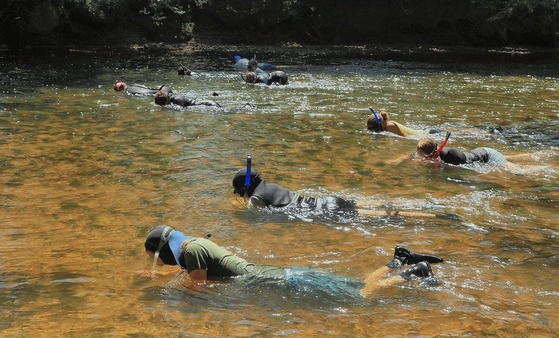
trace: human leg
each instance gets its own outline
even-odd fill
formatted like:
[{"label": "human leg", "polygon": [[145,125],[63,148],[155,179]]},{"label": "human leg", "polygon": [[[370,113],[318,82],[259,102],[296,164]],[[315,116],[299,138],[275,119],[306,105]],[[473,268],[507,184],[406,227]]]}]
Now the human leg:
[{"label": "human leg", "polygon": [[[364,280],[365,284],[360,293],[365,297],[370,297],[380,290],[390,286],[397,286],[405,281],[418,280],[422,280],[426,282],[430,285],[435,285],[439,284],[434,275],[429,263],[437,263],[445,261],[441,258],[433,255],[416,253],[402,246],[396,246],[393,260],[386,265],[368,274]],[[408,269],[397,273],[397,269],[407,265],[413,265]]]}]

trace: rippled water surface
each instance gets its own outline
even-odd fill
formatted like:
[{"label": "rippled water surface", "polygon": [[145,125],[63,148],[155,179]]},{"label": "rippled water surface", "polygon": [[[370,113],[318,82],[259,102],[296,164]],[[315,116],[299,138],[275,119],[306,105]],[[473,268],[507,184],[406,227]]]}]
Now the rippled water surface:
[{"label": "rippled water surface", "polygon": [[[358,336],[443,335],[554,336],[559,328],[559,220],[559,68],[554,64],[535,65],[510,63],[450,64],[374,60],[374,56],[317,56],[301,50],[279,55],[258,55],[289,73],[289,86],[246,85],[228,63],[234,52],[188,53],[133,53],[73,52],[63,56],[3,57],[0,61],[0,189],[0,332],[2,336],[180,336]],[[440,285],[432,287],[410,283],[388,288],[369,300],[322,294],[316,290],[305,293],[233,282],[214,283],[201,293],[186,289],[183,274],[169,267],[153,280],[141,276],[152,266],[142,247],[146,233],[156,224],[168,224],[196,237],[211,233],[213,240],[252,262],[285,266],[305,266],[359,279],[390,261],[396,244],[443,256],[446,262],[432,266]],[[429,218],[401,217],[329,217],[250,210],[232,193],[231,180],[250,152],[254,167],[268,181],[311,196],[330,194],[374,205],[374,210],[418,210],[452,217]],[[459,148],[492,147],[503,153],[512,164],[501,168],[455,167],[418,160],[413,154],[418,139],[366,131],[369,107],[389,112],[391,119],[417,129],[440,128],[433,136],[440,144],[447,130],[453,132],[448,145]],[[193,107],[182,109],[156,106],[151,98],[133,97],[112,91],[115,79],[155,86],[165,83],[175,91],[200,98],[216,99],[224,108]],[[175,74],[180,62],[192,66],[197,76],[183,78]],[[504,132],[487,132],[499,124]]]}]

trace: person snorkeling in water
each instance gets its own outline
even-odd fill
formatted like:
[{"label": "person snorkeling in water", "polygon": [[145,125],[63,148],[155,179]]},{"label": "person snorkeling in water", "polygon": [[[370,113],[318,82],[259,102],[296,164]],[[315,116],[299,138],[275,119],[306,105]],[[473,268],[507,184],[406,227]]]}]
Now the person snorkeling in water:
[{"label": "person snorkeling in water", "polygon": [[159,91],[164,89],[169,93],[173,93],[170,89],[164,85],[154,88],[148,88],[147,86],[139,84],[134,84],[128,85],[124,82],[119,80],[115,83],[114,88],[115,91],[125,91],[128,95],[143,96],[153,96]]},{"label": "person snorkeling in water", "polygon": [[168,92],[164,89],[157,91],[154,98],[155,103],[161,106],[173,104],[178,105],[184,107],[198,105],[202,105],[216,107],[222,107],[218,103],[212,100],[198,100],[186,97],[185,95],[175,95]]},{"label": "person snorkeling in water", "polygon": [[[430,134],[442,133],[442,130],[434,128],[423,130],[413,129],[405,126],[400,123],[394,121],[390,121],[389,114],[383,111],[376,113],[372,108],[368,108],[372,111],[367,120],[367,129],[379,133],[385,131],[404,137],[412,136],[413,137],[424,136]],[[497,126],[488,127],[486,130],[475,128],[469,132],[477,134],[480,133],[501,133],[504,131],[502,127],[497,125]]]},{"label": "person snorkeling in water", "polygon": [[[383,267],[367,275],[364,281],[307,268],[288,268],[270,265],[263,265],[251,263],[220,246],[206,237],[202,238],[197,238],[185,235],[181,232],[165,225],[159,225],[150,230],[144,244],[146,254],[153,259],[152,273],[154,273],[157,265],[176,265],[186,272],[191,282],[196,286],[204,285],[210,281],[239,276],[264,282],[273,281],[275,285],[282,284],[296,291],[307,291],[311,288],[328,288],[327,292],[334,294],[342,291],[349,292],[358,296],[369,297],[379,290],[388,286],[394,286],[409,281],[419,281],[431,286],[439,285],[430,264],[444,262],[442,258],[431,255],[415,253],[402,246],[395,247],[393,260]],[[407,265],[412,266],[406,269]]]},{"label": "person snorkeling in water", "polygon": [[276,67],[273,64],[265,62],[258,62],[256,59],[256,54],[252,59],[244,58],[238,55],[234,55],[234,63],[235,61],[234,67],[238,70],[245,71],[250,71],[258,73],[262,73],[266,70],[270,70]]},{"label": "person snorkeling in water", "polygon": [[291,210],[312,211],[328,215],[369,216],[389,216],[422,217],[430,218],[435,217],[450,217],[450,215],[440,215],[432,213],[413,211],[393,210],[390,207],[385,210],[373,210],[370,205],[361,204],[351,200],[347,200],[334,196],[310,197],[301,195],[291,191],[276,184],[268,184],[260,175],[257,171],[251,169],[251,156],[247,157],[247,168],[238,170],[233,179],[232,184],[234,189],[234,193],[242,197],[246,196],[248,199],[248,205],[253,207],[268,208],[277,208],[287,211]]},{"label": "person snorkeling in water", "polygon": [[417,136],[435,133],[441,132],[435,129],[431,129],[427,131],[422,130],[418,130],[407,127],[397,122],[389,120],[389,114],[382,110],[378,115],[373,109],[374,108],[369,108],[372,112],[367,121],[367,129],[377,132],[385,131],[393,133],[403,137],[412,136]]},{"label": "person snorkeling in water", "polygon": [[246,83],[263,83],[267,85],[271,85],[275,83],[282,85],[288,84],[288,78],[287,74],[283,71],[275,71],[268,74],[266,73],[257,73],[249,71],[245,76],[241,76]]},{"label": "person snorkeling in water", "polygon": [[192,70],[190,68],[186,67],[185,66],[181,64],[177,71],[178,75],[185,76],[192,76]]},{"label": "person snorkeling in water", "polygon": [[507,159],[498,151],[492,148],[484,147],[477,148],[467,151],[463,151],[456,148],[449,148],[445,146],[451,133],[448,133],[440,148],[432,138],[425,138],[419,141],[417,145],[417,152],[420,157],[432,160],[438,160],[455,165],[459,165],[477,163],[485,163],[493,165],[499,165],[507,163]]}]

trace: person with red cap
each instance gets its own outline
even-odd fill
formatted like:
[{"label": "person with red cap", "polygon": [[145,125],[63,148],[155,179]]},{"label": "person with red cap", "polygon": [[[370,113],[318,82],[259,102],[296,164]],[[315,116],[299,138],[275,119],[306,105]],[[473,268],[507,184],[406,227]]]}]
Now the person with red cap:
[{"label": "person with red cap", "polygon": [[170,89],[164,85],[154,88],[148,88],[147,86],[139,84],[134,84],[128,85],[124,82],[119,80],[115,83],[114,88],[115,91],[125,91],[128,95],[139,96],[154,96],[160,90],[165,89],[169,93],[173,93]]}]

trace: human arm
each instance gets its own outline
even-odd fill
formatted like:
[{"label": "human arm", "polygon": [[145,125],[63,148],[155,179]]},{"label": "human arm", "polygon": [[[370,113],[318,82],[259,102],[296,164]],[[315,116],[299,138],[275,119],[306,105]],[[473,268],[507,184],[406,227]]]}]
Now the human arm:
[{"label": "human arm", "polygon": [[254,195],[249,198],[249,204],[248,202],[249,207],[266,207],[268,206],[265,200],[258,196],[257,196]]}]

